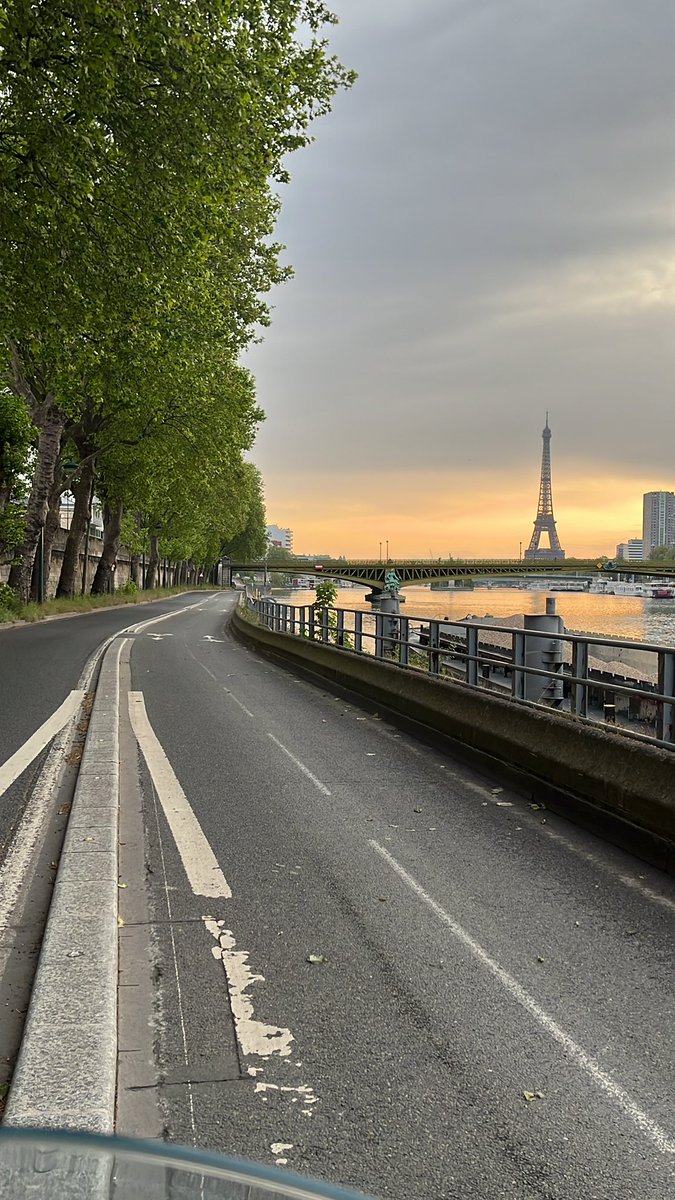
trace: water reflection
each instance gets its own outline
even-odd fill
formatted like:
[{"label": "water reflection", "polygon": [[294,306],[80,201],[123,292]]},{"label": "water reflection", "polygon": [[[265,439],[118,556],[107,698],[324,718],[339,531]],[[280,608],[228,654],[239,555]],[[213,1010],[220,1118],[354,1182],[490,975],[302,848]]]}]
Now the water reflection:
[{"label": "water reflection", "polygon": [[[624,639],[671,645],[675,644],[675,600],[657,600],[641,598],[581,593],[556,593],[557,608],[568,630]],[[518,614],[544,613],[546,592],[501,588],[436,591],[417,586],[404,588],[405,604],[402,610],[406,616],[460,620],[470,616],[506,617]],[[336,604],[341,608],[371,611],[371,606],[366,600],[366,589],[339,588]],[[315,598],[315,591],[275,589],[273,594],[289,603],[300,606],[311,604]]]}]

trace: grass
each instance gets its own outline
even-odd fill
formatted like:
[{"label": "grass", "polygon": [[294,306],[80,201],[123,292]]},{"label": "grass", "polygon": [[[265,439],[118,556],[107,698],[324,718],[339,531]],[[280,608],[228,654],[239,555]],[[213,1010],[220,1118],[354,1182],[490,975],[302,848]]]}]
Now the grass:
[{"label": "grass", "polygon": [[51,599],[42,604],[30,603],[13,612],[0,606],[0,624],[7,621],[33,623],[53,615],[90,612],[96,609],[143,603],[175,595],[189,591],[214,591],[213,586],[203,585],[190,587],[183,585],[172,587],[161,587],[146,591],[140,589],[134,592],[118,591],[111,594],[78,596],[71,598]]}]

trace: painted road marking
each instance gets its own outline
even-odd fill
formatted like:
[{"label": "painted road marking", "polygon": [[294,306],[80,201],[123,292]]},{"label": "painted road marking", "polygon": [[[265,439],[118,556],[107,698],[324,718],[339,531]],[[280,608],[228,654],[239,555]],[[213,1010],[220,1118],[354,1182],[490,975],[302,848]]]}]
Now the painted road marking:
[{"label": "painted road marking", "polygon": [[268,732],[267,735],[289,758],[298,768],[301,772],[307,776],[318,789],[326,796],[330,796],[331,792],[309,769],[309,768],[296,757],[272,734]]},{"label": "painted road marking", "polygon": [[371,839],[368,843],[387,863],[398,876],[424,903],[451,932],[454,936],[506,989],[510,994],[562,1048],[600,1089],[619,1107],[657,1147],[662,1153],[675,1154],[675,1141],[639,1107],[626,1091],[568,1034],[563,1030],[514,977],[498,964],[477,941],[442,908],[383,846]]},{"label": "painted road marking", "polygon": [[64,727],[81,706],[85,694],[83,690],[73,690],[60,706],[0,768],[0,795],[2,795],[23,772],[44,748]]},{"label": "painted road marking", "polygon": [[209,843],[186,797],[166,755],[149,722],[142,693],[130,691],[128,695],[129,713],[131,724],[146,762],[194,894],[199,896],[229,898],[232,894]]}]

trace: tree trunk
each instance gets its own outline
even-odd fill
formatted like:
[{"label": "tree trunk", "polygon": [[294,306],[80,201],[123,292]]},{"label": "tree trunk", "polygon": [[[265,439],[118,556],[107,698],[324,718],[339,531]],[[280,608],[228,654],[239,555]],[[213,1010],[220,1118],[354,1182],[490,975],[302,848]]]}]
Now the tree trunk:
[{"label": "tree trunk", "polygon": [[60,577],[55,596],[72,598],[79,590],[78,570],[80,563],[80,549],[90,518],[92,487],[94,476],[94,463],[91,457],[79,468],[77,480],[72,482],[71,487],[75,500],[71,524],[65,548]]},{"label": "tree trunk", "polygon": [[146,576],[145,586],[148,590],[153,589],[156,585],[158,565],[159,563],[158,542],[156,534],[150,534],[150,552]]},{"label": "tree trunk", "polygon": [[141,586],[141,558],[140,554],[132,554],[130,558],[130,579],[139,589]]},{"label": "tree trunk", "polygon": [[118,552],[123,510],[121,502],[111,506],[105,505],[103,517],[104,521],[104,535],[102,551],[92,585],[91,594],[103,594],[114,591],[116,561]]},{"label": "tree trunk", "polygon": [[41,531],[45,524],[64,425],[63,417],[54,406],[49,404],[44,411],[40,429],[32,487],[27,507],[24,541],[18,551],[16,565],[12,567],[8,582],[16,591],[21,601],[26,604],[29,599],[34,561]]},{"label": "tree trunk", "polygon": [[[60,525],[61,498],[66,487],[60,462],[56,469],[54,481],[50,493],[49,506],[45,523],[43,545],[44,579],[44,598],[49,599],[49,585],[53,545]],[[39,566],[36,555],[33,567],[31,589],[31,599],[37,601],[39,573]]]}]

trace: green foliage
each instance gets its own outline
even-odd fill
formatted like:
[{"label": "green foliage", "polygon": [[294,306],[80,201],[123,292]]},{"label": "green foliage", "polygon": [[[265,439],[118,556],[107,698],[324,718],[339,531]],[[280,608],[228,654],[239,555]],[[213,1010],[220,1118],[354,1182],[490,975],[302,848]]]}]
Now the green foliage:
[{"label": "green foliage", "polygon": [[[269,318],[266,294],[289,274],[272,235],[280,204],[274,185],[287,180],[287,155],[310,141],[309,123],[329,109],[334,92],[354,78],[329,52],[321,31],[335,20],[319,0],[238,0],[213,6],[193,0],[158,0],[150,6],[126,0],[6,0],[0,31],[0,279],[0,343],[11,388],[40,430],[55,415],[96,460],[97,489],[103,498],[143,517],[133,535],[142,543],[159,536],[164,554],[209,565],[237,536],[258,553],[262,500],[244,458],[261,419],[251,378],[236,359]],[[53,463],[42,471],[42,499],[52,485]],[[41,512],[27,521],[33,537]]]},{"label": "green foliage", "polygon": [[130,595],[134,595],[138,592],[138,588],[135,582],[130,577],[125,584],[119,591],[125,596]]},{"label": "green foliage", "polygon": [[316,585],[316,597],[314,605],[315,611],[320,612],[333,606],[337,597],[338,591],[336,584],[331,579],[325,579]]},{"label": "green foliage", "polygon": [[20,601],[14,590],[6,583],[0,581],[0,613],[6,614],[8,619],[10,619],[18,614],[21,606]]},{"label": "green foliage", "polygon": [[267,550],[266,556],[268,563],[295,563],[295,555],[289,550],[283,547],[271,545]]},{"label": "green foliage", "polygon": [[675,546],[662,545],[654,548],[649,555],[649,561],[654,562],[675,562]]},{"label": "green foliage", "polygon": [[9,559],[22,539],[24,526],[26,486],[25,473],[29,465],[29,456],[35,433],[23,403],[6,389],[0,389],[0,558]]}]

